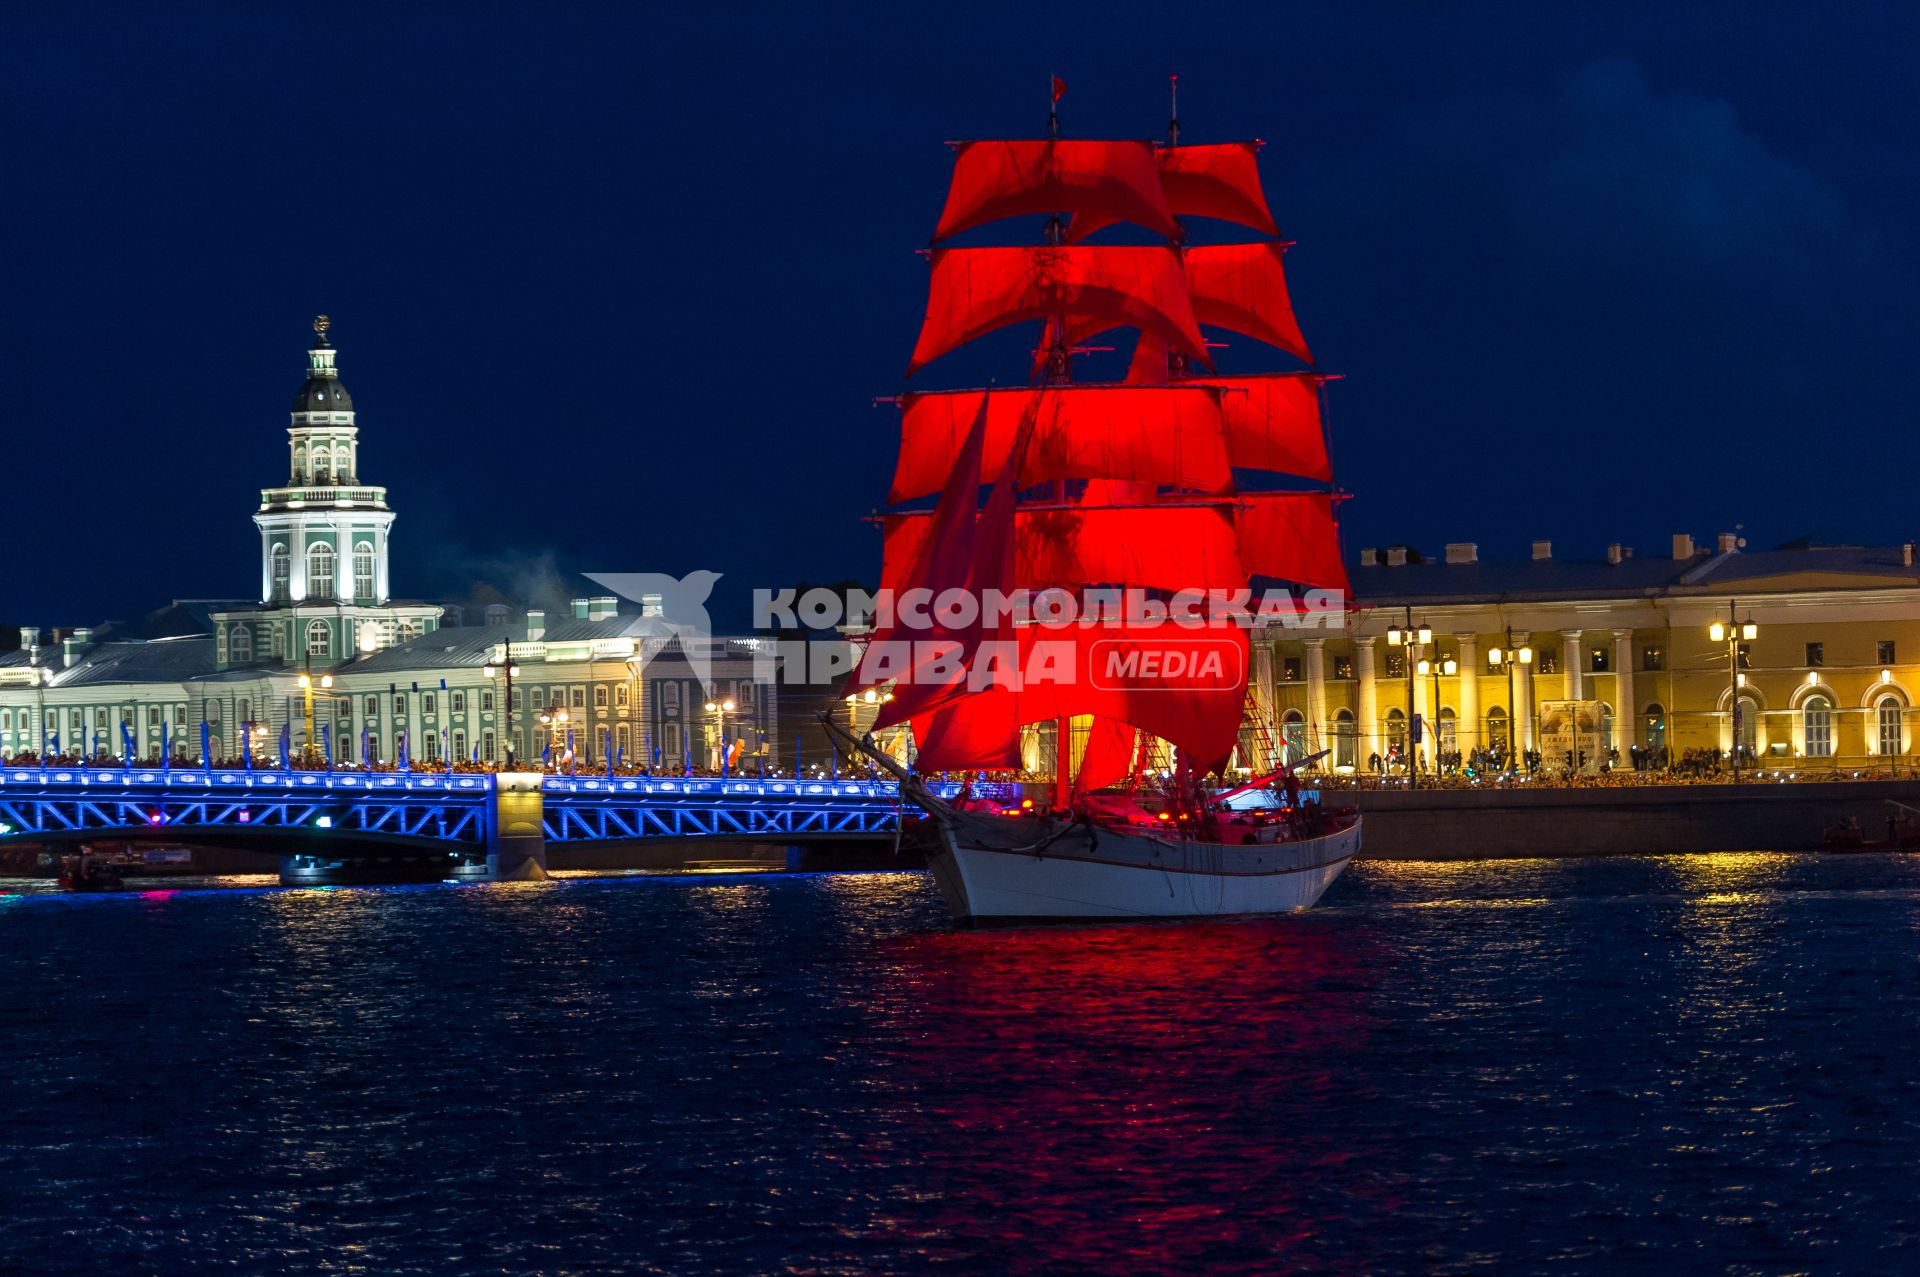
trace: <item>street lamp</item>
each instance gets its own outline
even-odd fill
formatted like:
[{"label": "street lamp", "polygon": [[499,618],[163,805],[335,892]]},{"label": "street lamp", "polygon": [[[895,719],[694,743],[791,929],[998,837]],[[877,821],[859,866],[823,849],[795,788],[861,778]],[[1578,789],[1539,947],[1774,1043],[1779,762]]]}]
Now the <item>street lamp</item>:
[{"label": "street lamp", "polygon": [[1508,694],[1508,736],[1506,747],[1509,776],[1513,775],[1517,749],[1517,731],[1518,721],[1514,682],[1514,665],[1530,666],[1534,659],[1533,649],[1528,645],[1515,646],[1511,626],[1505,629],[1506,648],[1496,647],[1489,652],[1489,661],[1496,666],[1505,666]]},{"label": "street lamp", "polygon": [[1387,638],[1390,647],[1404,647],[1408,649],[1404,663],[1406,679],[1406,716],[1409,734],[1406,746],[1405,762],[1410,790],[1417,788],[1417,778],[1413,734],[1417,730],[1414,706],[1415,696],[1415,662],[1413,650],[1416,643],[1423,646],[1432,643],[1432,628],[1423,621],[1416,629],[1412,620],[1410,605],[1404,609],[1405,627],[1389,627]]},{"label": "street lamp", "polygon": [[[310,655],[307,659],[308,668],[299,676],[298,683],[304,695],[306,730],[305,754],[310,762],[316,750],[315,735],[315,689],[316,681],[310,672]],[[332,688],[333,678],[330,673],[323,673],[318,680],[318,686],[323,690]]]},{"label": "street lamp", "polygon": [[1441,685],[1440,681],[1442,674],[1448,677],[1455,676],[1458,668],[1457,661],[1451,657],[1440,658],[1436,652],[1435,658],[1423,658],[1419,664],[1419,672],[1423,675],[1432,674],[1432,697],[1431,704],[1434,719],[1430,733],[1433,770],[1437,775],[1440,770],[1440,740],[1437,727],[1440,722]]},{"label": "street lamp", "polygon": [[1724,623],[1717,620],[1709,625],[1709,639],[1717,643],[1725,641],[1727,647],[1730,688],[1730,752],[1732,760],[1732,783],[1739,784],[1742,715],[1739,693],[1744,681],[1739,669],[1739,649],[1741,641],[1751,641],[1757,637],[1757,626],[1750,617],[1742,623],[1736,620],[1737,602],[1730,600],[1728,620]]},{"label": "street lamp", "polygon": [[548,747],[558,747],[563,743],[566,726],[570,721],[570,712],[563,706],[541,714],[538,721],[548,729]]},{"label": "street lamp", "polygon": [[515,739],[513,731],[513,679],[520,675],[520,669],[511,659],[511,642],[503,644],[503,663],[497,666],[490,662],[482,666],[483,677],[491,681],[498,675],[504,675],[504,692],[505,698],[504,721],[506,768],[509,772],[514,769],[514,755]]},{"label": "street lamp", "polygon": [[727,765],[727,744],[725,734],[725,716],[736,709],[735,702],[730,698],[706,701],[705,708],[710,715],[714,716],[716,731],[716,743],[719,751],[720,769],[724,778]]}]

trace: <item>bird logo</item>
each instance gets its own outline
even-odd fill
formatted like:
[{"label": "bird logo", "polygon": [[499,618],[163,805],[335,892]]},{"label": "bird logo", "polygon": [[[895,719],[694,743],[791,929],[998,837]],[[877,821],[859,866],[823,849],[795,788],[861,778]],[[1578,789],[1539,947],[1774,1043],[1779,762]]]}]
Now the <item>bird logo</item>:
[{"label": "bird logo", "polygon": [[705,605],[722,573],[702,569],[678,578],[662,573],[585,573],[586,578],[641,606],[641,618],[656,635],[680,639],[684,656],[703,685],[711,685],[709,644],[701,641],[712,637],[712,624]]}]

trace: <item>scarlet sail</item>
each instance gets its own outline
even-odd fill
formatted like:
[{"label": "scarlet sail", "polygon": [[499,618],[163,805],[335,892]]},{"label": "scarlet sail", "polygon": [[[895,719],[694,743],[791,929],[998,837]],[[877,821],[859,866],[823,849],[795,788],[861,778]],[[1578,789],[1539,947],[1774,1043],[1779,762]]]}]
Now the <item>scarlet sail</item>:
[{"label": "scarlet sail", "polygon": [[[1190,492],[1221,493],[1230,487],[1230,457],[1220,392],[1198,386],[1174,390],[1141,390],[1122,387],[1063,386],[992,393],[978,480],[986,483],[1005,463],[1022,423],[1031,418],[1033,423],[1016,482],[1022,488],[1061,479],[1112,479],[1169,484]],[[907,501],[939,491],[948,479],[985,391],[902,395],[901,446],[888,501]],[[1234,410],[1242,420],[1258,415],[1242,403]]]},{"label": "scarlet sail", "polygon": [[[1239,558],[1239,537],[1232,512],[1226,505],[1160,505],[1139,507],[1090,507],[1021,508],[1014,517],[1014,589],[1078,588],[1090,584],[1158,590],[1233,590],[1244,586],[1248,575]],[[899,514],[886,516],[882,587],[899,593],[919,585],[914,568],[923,561],[934,518],[926,514]]]},{"label": "scarlet sail", "polygon": [[958,144],[949,195],[933,237],[937,241],[995,220],[1022,215],[1063,214],[1099,219],[1104,223],[1131,222],[1168,237],[1177,235],[1151,144],[1137,141],[1054,141],[978,141]]},{"label": "scarlet sail", "polygon": [[[1275,237],[1280,234],[1265,200],[1255,158],[1259,143],[1249,142],[1193,146],[1156,148],[1155,154],[1167,206],[1176,217],[1199,216],[1229,221]],[[1078,242],[1099,229],[1126,219],[1090,209],[1076,211],[1069,235],[1070,242]]]},{"label": "scarlet sail", "polygon": [[[1050,140],[961,144],[935,241],[1008,216],[1054,215],[1044,246],[932,249],[929,302],[908,375],[964,344],[1011,323],[1043,320],[1029,389],[902,395],[901,446],[888,500],[902,503],[942,493],[937,511],[886,514],[882,585],[898,604],[983,591],[1057,591],[1085,606],[1113,586],[1168,595],[1194,590],[1239,595],[1254,576],[1327,590],[1344,587],[1317,373],[1216,375],[1200,326],[1244,334],[1312,363],[1291,305],[1280,242],[1190,246],[1178,218],[1216,218],[1276,237],[1250,143],[1189,147]],[[1067,720],[1091,721],[1077,783],[1085,790],[1129,776],[1140,731],[1169,742],[1203,770],[1223,763],[1242,735],[1249,634],[1237,624],[1144,624],[1136,611],[1053,625],[1044,604],[1013,625],[929,609],[930,626],[902,623],[877,636],[863,658],[860,686],[898,677],[876,727],[911,723],[921,769],[1019,768],[1029,726],[1054,721],[1056,776],[1068,771]],[[1117,327],[1140,332],[1122,385],[1071,384],[1080,342]],[[1085,245],[1083,236],[1123,220],[1167,238],[1165,245]],[[1263,475],[1286,476],[1291,491],[1244,491]],[[980,485],[992,482],[991,497],[976,509]]]},{"label": "scarlet sail", "polygon": [[932,279],[926,315],[907,375],[963,344],[1011,323],[1057,316],[1094,326],[1092,332],[1114,327],[1135,327],[1154,334],[1209,368],[1211,363],[1195,321],[1193,306],[1179,260],[1170,247],[1103,246],[932,249]]}]

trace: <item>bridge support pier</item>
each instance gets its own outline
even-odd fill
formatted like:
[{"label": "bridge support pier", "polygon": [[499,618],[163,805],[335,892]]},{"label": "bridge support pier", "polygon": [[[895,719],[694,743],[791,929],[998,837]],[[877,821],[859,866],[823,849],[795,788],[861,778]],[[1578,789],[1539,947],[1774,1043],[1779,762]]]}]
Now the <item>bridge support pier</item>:
[{"label": "bridge support pier", "polygon": [[493,790],[486,814],[486,881],[538,881],[548,879],[544,825],[543,775],[536,773],[501,773],[493,776]]}]

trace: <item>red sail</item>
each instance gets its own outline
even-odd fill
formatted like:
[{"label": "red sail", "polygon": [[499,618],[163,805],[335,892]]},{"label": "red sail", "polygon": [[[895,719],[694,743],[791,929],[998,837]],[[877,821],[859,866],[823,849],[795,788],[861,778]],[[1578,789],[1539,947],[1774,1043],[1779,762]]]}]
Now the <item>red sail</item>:
[{"label": "red sail", "polygon": [[1340,557],[1337,528],[1333,512],[1333,496],[1325,493],[1269,493],[1245,495],[1235,517],[1239,535],[1241,557],[1249,573],[1312,587],[1348,591],[1348,579]]},{"label": "red sail", "polygon": [[1058,315],[1096,330],[1130,325],[1154,333],[1209,368],[1213,367],[1199,332],[1178,259],[1171,248],[1126,246],[1028,247],[932,249],[932,278],[926,315],[907,376],[959,346],[1007,324]]},{"label": "red sail", "polygon": [[1255,157],[1259,143],[1234,143],[1161,148],[1157,151],[1167,203],[1177,216],[1201,216],[1230,221],[1276,237],[1280,234],[1266,203]]},{"label": "red sail", "polygon": [[[1049,650],[1067,653],[1053,667],[1070,670],[1072,677],[1027,683],[1016,690],[998,687],[944,707],[937,714],[913,719],[921,771],[1010,767],[1013,727],[1088,714],[1133,725],[1186,751],[1206,770],[1224,762],[1238,741],[1243,718],[1249,640],[1246,630],[1233,624],[1200,629],[1096,625],[1059,628],[1023,627],[1017,631],[1020,669],[1036,670]],[[1171,682],[1157,670],[1113,664],[1111,654],[1131,648],[1216,654],[1222,660],[1205,676]],[[894,711],[898,701],[889,703],[877,720],[881,728],[907,719]],[[936,748],[930,753],[926,743],[931,736]]]},{"label": "red sail", "polygon": [[[1022,509],[1015,515],[1014,589],[1108,585],[1168,590],[1235,590],[1245,585],[1247,576],[1240,559],[1234,521],[1227,508],[1205,505],[1162,505],[1149,507]],[[919,561],[932,519],[925,515],[905,514],[885,517],[882,588],[900,592],[913,585],[912,566]]]},{"label": "red sail", "polygon": [[1074,782],[1074,790],[1083,793],[1091,792],[1131,777],[1138,734],[1135,726],[1113,719],[1096,716],[1091,725]]},{"label": "red sail", "polygon": [[[1233,143],[1225,144],[1155,148],[1166,202],[1171,212],[1178,217],[1198,216],[1226,220],[1275,237],[1280,233],[1267,206],[1255,158],[1259,143]],[[1088,211],[1075,217],[1069,229],[1068,242],[1073,243],[1121,219]]]},{"label": "red sail", "polygon": [[1236,468],[1267,470],[1331,483],[1331,468],[1321,416],[1318,375],[1309,373],[1233,378],[1208,378],[1198,384],[1219,388],[1229,464]]},{"label": "red sail", "polygon": [[1171,238],[1178,232],[1162,190],[1161,174],[1150,143],[1135,141],[1036,141],[980,141],[957,144],[955,165],[947,201],[934,234],[936,241],[1000,218],[1057,213],[1102,219],[1103,223],[1131,222]]},{"label": "red sail", "polygon": [[[1211,494],[1227,491],[1231,479],[1218,393],[1204,388],[1146,389],[1086,386],[992,392],[979,478],[984,483],[1001,469],[1024,420],[1031,414],[1034,422],[1017,482],[1021,489],[1060,479],[1118,479],[1170,484],[1187,491]],[[895,503],[939,492],[950,474],[985,391],[903,395],[902,399],[901,446],[888,501]]]},{"label": "red sail", "polygon": [[1183,254],[1194,314],[1199,321],[1247,335],[1291,353],[1311,364],[1313,357],[1300,331],[1289,298],[1282,261],[1284,246],[1278,243],[1207,246],[1188,249]]}]

